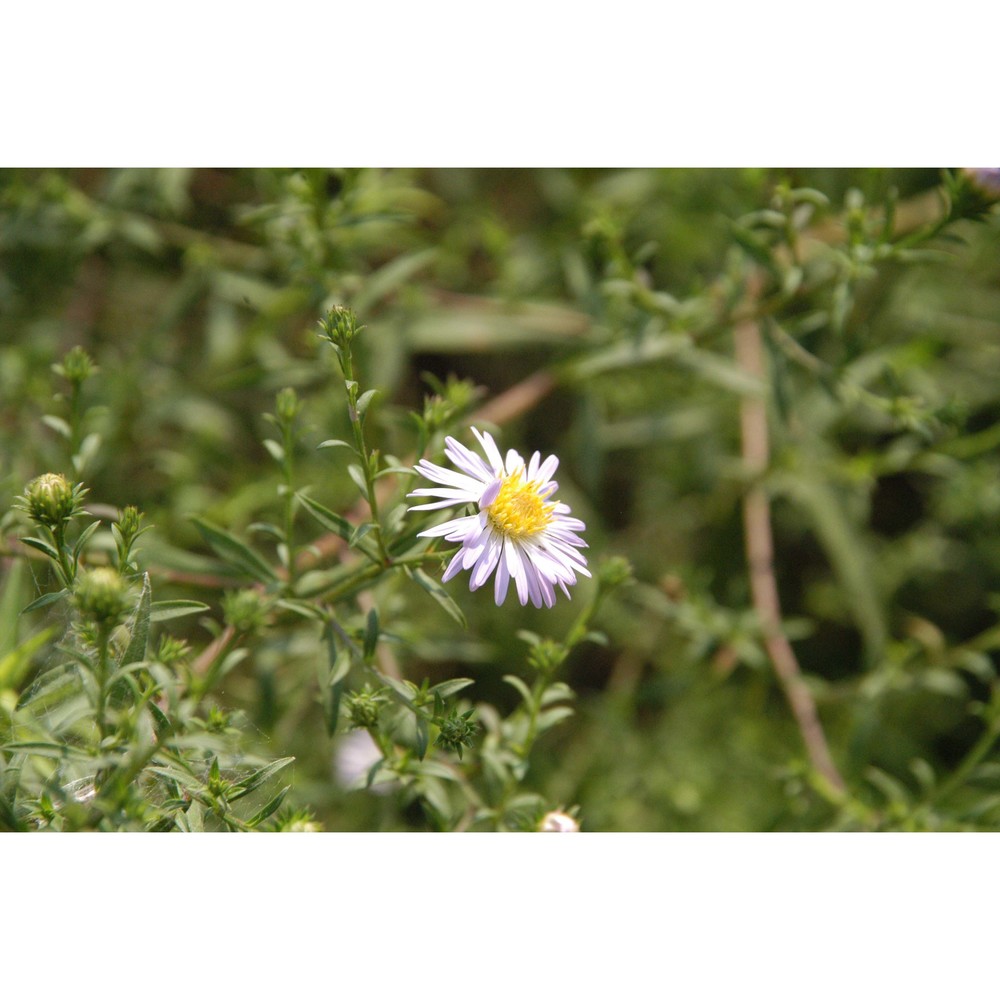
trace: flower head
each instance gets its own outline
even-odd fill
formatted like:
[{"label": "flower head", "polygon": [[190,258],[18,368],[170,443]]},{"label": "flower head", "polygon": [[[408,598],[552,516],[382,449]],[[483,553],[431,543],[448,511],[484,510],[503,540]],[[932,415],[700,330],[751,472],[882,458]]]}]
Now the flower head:
[{"label": "flower head", "polygon": [[522,606],[530,599],[535,607],[554,605],[556,584],[569,597],[568,587],[577,582],[576,574],[591,575],[580,549],[587,546],[577,533],[585,529],[584,522],[570,516],[570,507],[552,498],[559,485],[551,479],[559,463],[554,455],[542,461],[537,451],[527,463],[513,448],[503,457],[491,435],[472,428],[484,451],[485,459],[449,436],[444,453],[460,471],[449,470],[422,459],[415,469],[438,486],[415,490],[410,496],[442,498],[433,502],[414,506],[410,510],[431,510],[475,503],[477,512],[452,519],[419,534],[462,543],[443,575],[445,583],[462,570],[471,570],[470,590],[479,589],[495,571],[495,600],[498,605],[504,602],[512,579]]}]

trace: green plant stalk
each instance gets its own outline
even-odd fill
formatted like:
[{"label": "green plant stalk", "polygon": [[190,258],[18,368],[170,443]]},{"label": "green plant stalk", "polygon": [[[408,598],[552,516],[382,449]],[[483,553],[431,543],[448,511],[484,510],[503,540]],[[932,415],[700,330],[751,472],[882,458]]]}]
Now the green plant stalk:
[{"label": "green plant stalk", "polygon": [[81,384],[75,380],[71,382],[70,403],[70,453],[72,459],[77,456],[82,436],[81,389]]},{"label": "green plant stalk", "polygon": [[99,736],[101,744],[108,735],[107,706],[109,661],[109,645],[110,629],[105,621],[98,624],[98,651],[96,677],[98,686],[97,721]]},{"label": "green plant stalk", "polygon": [[371,459],[366,447],[361,416],[357,411],[358,387],[354,377],[352,352],[349,345],[339,354],[348,396],[348,413],[352,428],[356,451],[359,456],[366,485],[366,499],[369,505],[375,532],[378,549],[384,563],[388,565],[391,561],[383,535]]},{"label": "green plant stalk", "polygon": [[69,558],[65,540],[66,521],[59,521],[51,531],[54,544],[58,557],[57,569],[65,587],[71,587],[75,580],[76,572],[76,561]]},{"label": "green plant stalk", "polygon": [[294,438],[291,421],[283,423],[283,474],[286,491],[284,499],[284,529],[286,553],[286,566],[289,590],[293,588],[297,578],[296,551],[294,540],[294,508],[295,502],[293,486],[294,473],[293,466],[293,456]]},{"label": "green plant stalk", "polygon": [[295,595],[301,598],[320,599],[327,603],[334,603],[361,585],[373,582],[383,575],[395,569],[409,565],[419,566],[431,559],[440,559],[441,553],[434,551],[427,551],[417,555],[397,557],[388,556],[385,564],[373,563],[362,566],[359,570],[329,589],[322,588],[308,589]]},{"label": "green plant stalk", "polygon": [[989,754],[1000,737],[1000,685],[995,685],[987,710],[987,728],[949,777],[936,788],[928,798],[928,803],[932,804],[947,797],[966,782],[974,770]]}]

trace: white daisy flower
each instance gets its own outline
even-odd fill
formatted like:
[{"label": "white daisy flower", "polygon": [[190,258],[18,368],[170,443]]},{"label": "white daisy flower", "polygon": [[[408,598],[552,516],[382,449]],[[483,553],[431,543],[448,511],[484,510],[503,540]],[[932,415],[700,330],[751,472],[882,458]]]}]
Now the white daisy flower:
[{"label": "white daisy flower", "polygon": [[462,570],[471,570],[470,591],[480,588],[495,571],[495,599],[498,606],[504,602],[512,578],[521,604],[554,605],[556,584],[570,598],[568,587],[577,582],[576,573],[591,576],[581,549],[587,545],[576,533],[585,530],[584,522],[569,516],[570,507],[551,498],[559,485],[551,479],[559,463],[554,455],[541,462],[537,451],[527,463],[513,448],[503,458],[492,436],[472,428],[485,453],[486,461],[451,436],[446,439],[445,454],[460,471],[443,468],[423,459],[414,468],[438,486],[414,490],[409,496],[443,498],[413,507],[409,510],[430,510],[475,503],[478,512],[453,519],[419,533],[425,537],[441,537],[462,544],[442,576],[445,583]]}]

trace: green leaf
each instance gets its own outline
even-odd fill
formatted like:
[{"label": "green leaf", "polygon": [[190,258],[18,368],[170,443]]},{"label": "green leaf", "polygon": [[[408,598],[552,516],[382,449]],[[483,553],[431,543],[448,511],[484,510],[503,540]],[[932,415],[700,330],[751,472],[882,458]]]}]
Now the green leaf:
[{"label": "green leaf", "polygon": [[313,620],[324,620],[324,615],[317,607],[304,601],[285,599],[281,599],[276,602],[277,606],[303,617]]},{"label": "green leaf", "polygon": [[40,631],[22,642],[0,660],[0,689],[16,689],[27,674],[30,669],[34,654],[44,647],[57,633],[57,626],[51,626]]},{"label": "green leaf", "polygon": [[249,826],[256,827],[265,819],[271,815],[279,808],[290,789],[292,785],[287,785],[280,790],[276,795],[251,818],[247,822]]},{"label": "green leaf", "polygon": [[54,561],[58,561],[58,552],[51,544],[44,540],[32,537],[20,538],[21,543],[42,552]]},{"label": "green leaf", "polygon": [[279,579],[272,567],[256,552],[244,543],[228,532],[198,517],[193,517],[193,522],[202,536],[222,559],[260,582],[269,583],[276,583]]},{"label": "green leaf", "polygon": [[537,720],[537,731],[539,734],[551,728],[560,722],[574,714],[574,709],[566,705],[560,705],[545,710],[539,713]]},{"label": "green leaf", "polygon": [[350,464],[347,470],[349,475],[360,491],[363,497],[368,498],[368,489],[363,470],[361,466],[356,464]]},{"label": "green leaf", "polygon": [[430,731],[428,722],[426,718],[422,716],[416,716],[416,750],[418,758],[422,761],[425,756],[428,748]]},{"label": "green leaf", "polygon": [[43,698],[58,695],[61,700],[67,692],[79,686],[79,675],[76,667],[72,664],[64,663],[46,670],[30,687],[21,694],[16,707],[18,711]]},{"label": "green leaf", "polygon": [[412,705],[417,691],[416,687],[410,682],[399,680],[388,675],[382,675],[381,679],[396,695],[407,706]]},{"label": "green leaf", "polygon": [[94,521],[83,529],[75,544],[73,551],[73,560],[78,562],[87,542],[100,526],[101,521]]},{"label": "green leaf", "polygon": [[275,761],[261,768],[237,782],[228,796],[229,801],[234,801],[250,793],[259,787],[270,778],[296,759],[292,755]]},{"label": "green leaf", "polygon": [[369,611],[366,620],[366,627],[363,645],[363,654],[366,661],[371,659],[374,654],[377,644],[380,632],[380,628],[379,615],[376,607],[372,607]]},{"label": "green leaf", "polygon": [[534,699],[530,690],[523,680],[517,676],[508,674],[503,676],[503,680],[512,686],[520,693],[526,704],[531,704]]},{"label": "green leaf", "polygon": [[299,492],[295,495],[305,508],[318,522],[322,526],[345,541],[350,542],[355,530],[355,526],[341,515],[330,510],[304,493]]},{"label": "green leaf", "polygon": [[137,605],[129,624],[130,630],[130,641],[118,661],[119,667],[135,662],[142,661],[145,656],[150,627],[151,599],[151,587],[149,574],[145,573],[143,579],[143,585]]},{"label": "green leaf", "polygon": [[159,622],[185,616],[196,613],[201,613],[211,610],[208,605],[198,601],[190,600],[168,600],[155,602],[151,606],[149,622]]},{"label": "green leaf", "polygon": [[[25,561],[19,560],[11,563],[0,596],[0,661],[17,647],[19,635],[18,621],[22,601],[26,595],[28,580],[28,568]],[[0,672],[0,686],[2,686],[2,672]]]},{"label": "green leaf", "polygon": [[22,615],[28,613],[57,602],[68,596],[69,590],[64,588],[62,590],[43,595],[24,608],[21,613]]},{"label": "green leaf", "polygon": [[285,457],[285,451],[281,444],[271,439],[264,439],[262,443],[265,448],[278,464],[283,464]]},{"label": "green leaf", "polygon": [[41,421],[46,425],[68,440],[72,438],[72,432],[70,426],[65,420],[57,416],[45,414],[41,417]]},{"label": "green leaf", "polygon": [[378,394],[379,389],[370,389],[361,395],[358,400],[356,406],[356,411],[359,417],[363,419],[366,412],[374,396]]},{"label": "green leaf", "polygon": [[408,573],[446,612],[464,628],[467,628],[467,623],[463,612],[440,583],[429,576],[422,569],[407,569]]},{"label": "green leaf", "polygon": [[474,679],[464,678],[456,678],[436,684],[430,689],[430,693],[434,694],[443,699],[451,697],[475,683]]},{"label": "green leaf", "polygon": [[317,449],[323,449],[341,447],[347,448],[357,454],[356,450],[353,445],[346,441],[339,439],[328,439],[317,445]]}]

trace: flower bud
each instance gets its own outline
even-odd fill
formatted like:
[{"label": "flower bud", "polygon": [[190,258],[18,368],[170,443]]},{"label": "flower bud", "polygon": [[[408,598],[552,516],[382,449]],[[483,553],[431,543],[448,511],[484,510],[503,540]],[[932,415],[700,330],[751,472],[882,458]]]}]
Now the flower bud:
[{"label": "flower bud", "polygon": [[276,396],[275,407],[275,415],[280,425],[289,425],[295,420],[302,408],[302,404],[294,388],[286,387],[279,391]]},{"label": "flower bud", "polygon": [[469,710],[462,714],[453,709],[447,718],[436,719],[440,732],[434,744],[448,750],[456,751],[461,760],[464,749],[472,746],[478,729],[478,724],[472,720],[473,710]]},{"label": "flower bud", "polygon": [[260,630],[266,622],[267,602],[263,595],[257,590],[250,588],[226,594],[223,599],[222,608],[225,621],[238,632],[252,633]]},{"label": "flower bud", "polygon": [[99,623],[110,625],[116,624],[124,617],[130,606],[127,584],[112,567],[99,567],[83,574],[78,580],[74,595],[74,603],[83,615]]},{"label": "flower bud", "polygon": [[26,512],[34,522],[53,528],[75,516],[80,512],[82,498],[87,491],[81,483],[72,487],[63,475],[54,473],[46,473],[30,482],[15,506]]},{"label": "flower bud", "polygon": [[52,366],[56,373],[66,378],[71,384],[78,386],[88,379],[96,370],[96,366],[88,354],[81,347],[76,346],[65,355],[61,364]]},{"label": "flower bud", "polygon": [[619,556],[613,556],[602,561],[598,568],[598,580],[599,588],[603,591],[608,591],[632,581],[632,567],[628,560]]},{"label": "flower bud", "polygon": [[143,515],[136,507],[131,505],[125,507],[120,514],[117,527],[127,549],[131,547],[132,543],[141,531],[141,522]]},{"label": "flower bud", "polygon": [[353,728],[373,730],[378,724],[380,706],[386,701],[383,696],[366,685],[362,690],[348,697],[347,702],[347,710]]}]

